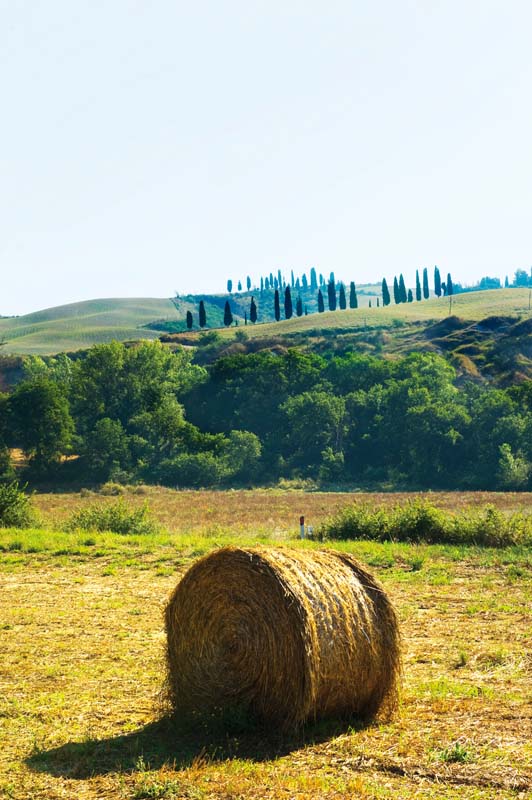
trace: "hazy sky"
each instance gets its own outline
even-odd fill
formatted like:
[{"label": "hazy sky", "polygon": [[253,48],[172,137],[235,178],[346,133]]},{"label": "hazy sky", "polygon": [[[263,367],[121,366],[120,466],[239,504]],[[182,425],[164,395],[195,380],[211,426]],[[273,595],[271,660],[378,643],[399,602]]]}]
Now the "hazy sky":
[{"label": "hazy sky", "polygon": [[125,0],[0,0],[0,314],[21,313],[71,301],[110,296],[170,296],[176,291],[223,291],[227,282],[277,271],[335,271],[337,277],[362,282],[402,272],[411,286],[416,267],[439,265],[441,272],[467,284],[486,274],[502,277],[532,263],[532,4],[510,0],[380,1],[246,0],[129,2]]}]

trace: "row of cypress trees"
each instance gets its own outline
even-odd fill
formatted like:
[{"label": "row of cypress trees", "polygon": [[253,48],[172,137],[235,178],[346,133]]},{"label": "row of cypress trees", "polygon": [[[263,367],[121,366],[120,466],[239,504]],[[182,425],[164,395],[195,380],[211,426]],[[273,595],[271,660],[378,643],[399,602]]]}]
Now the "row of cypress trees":
[{"label": "row of cypress trees", "polygon": [[[344,284],[340,282],[337,299],[337,289],[333,272],[326,286],[328,307],[331,312],[339,308],[343,310],[347,309],[347,298]],[[394,276],[393,291],[394,304],[414,302],[414,294],[411,289],[406,289],[404,278],[401,272],[398,279]],[[446,282],[442,282],[439,270],[435,265],[434,272],[434,292],[437,297],[453,295],[453,285],[450,273],[448,273]],[[419,270],[416,270],[415,298],[417,302],[429,298],[430,294],[427,268],[423,268],[421,285]],[[284,319],[290,319],[294,312],[290,285],[284,285]],[[274,319],[279,322],[281,314],[278,277],[275,281],[274,298]],[[358,309],[358,301],[355,283],[351,281],[349,291],[349,309]],[[383,306],[388,306],[392,301],[386,278],[383,277],[381,286]],[[228,299],[224,308],[224,326],[230,326],[233,322],[233,315]],[[204,328],[207,323],[206,312],[203,299],[199,304],[199,327]],[[299,293],[296,302],[296,316],[307,315],[307,306],[303,307],[303,301]],[[257,307],[254,297],[251,297],[249,319],[254,324],[257,320]],[[318,313],[325,312],[325,305],[322,284],[318,290]],[[193,327],[193,314],[187,310],[186,321],[188,330]],[[316,272],[313,267],[311,271],[311,289],[313,282],[317,286]],[[228,280],[228,291],[232,290],[232,282]],[[248,317],[247,312],[244,318],[247,324]],[[377,307],[380,302],[377,297]]]}]

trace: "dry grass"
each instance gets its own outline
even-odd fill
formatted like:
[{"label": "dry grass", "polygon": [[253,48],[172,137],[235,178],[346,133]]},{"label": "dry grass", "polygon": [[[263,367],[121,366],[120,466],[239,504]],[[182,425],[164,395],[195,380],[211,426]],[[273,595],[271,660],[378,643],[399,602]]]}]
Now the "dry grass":
[{"label": "dry grass", "polygon": [[397,703],[397,679],[400,672],[399,632],[396,615],[381,585],[351,556],[331,551],[300,551],[283,548],[245,548],[226,547],[209,554],[192,566],[179,583],[166,609],[168,688],[173,714],[192,713],[203,715],[224,708],[242,707],[271,725],[289,729],[318,718],[356,715],[369,719],[381,710],[394,711]]},{"label": "dry grass", "polygon": [[[299,515],[304,514],[307,524],[317,526],[337,510],[356,500],[377,507],[390,507],[416,497],[422,497],[439,507],[453,511],[469,507],[478,507],[489,503],[503,511],[515,511],[532,508],[532,493],[476,492],[402,492],[385,493],[345,492],[335,493],[270,490],[232,491],[180,491],[159,487],[138,487],[124,493],[128,503],[139,508],[147,500],[159,522],[170,531],[188,532],[229,528],[233,530],[267,531],[268,538],[284,532],[299,530]],[[60,525],[74,512],[94,502],[95,493],[58,493],[40,494],[35,497],[36,505],[45,522],[51,525]],[[95,496],[102,502],[114,502],[115,498]]]},{"label": "dry grass", "polygon": [[[404,687],[399,717],[390,724],[355,727],[320,724],[290,738],[228,729],[215,734],[190,734],[158,723],[158,697],[164,673],[164,608],[178,576],[189,564],[200,537],[205,549],[215,548],[218,534],[182,534],[154,547],[121,537],[94,536],[93,544],[78,549],[74,534],[46,534],[54,543],[52,549],[32,553],[14,549],[0,555],[0,797],[28,800],[177,798],[258,800],[355,797],[376,800],[505,800],[532,797],[532,740],[531,647],[532,575],[530,553],[418,546],[342,543],[340,549],[370,563],[398,610],[404,641]],[[258,540],[252,523],[243,526],[249,510],[237,513],[237,496],[187,493],[175,499],[183,510],[218,502],[212,517],[220,526],[233,512],[250,543]],[[243,497],[266,521],[271,514],[279,527],[291,527],[304,497],[263,492]],[[465,496],[431,496],[435,502],[462,504]],[[80,499],[55,498],[67,514]],[[310,496],[316,516],[328,498]],[[502,506],[526,499],[508,496]],[[49,514],[51,498],[43,498],[43,509]],[[328,513],[340,499],[329,496]],[[192,526],[195,509],[185,511]],[[76,544],[67,552],[65,542]]]}]

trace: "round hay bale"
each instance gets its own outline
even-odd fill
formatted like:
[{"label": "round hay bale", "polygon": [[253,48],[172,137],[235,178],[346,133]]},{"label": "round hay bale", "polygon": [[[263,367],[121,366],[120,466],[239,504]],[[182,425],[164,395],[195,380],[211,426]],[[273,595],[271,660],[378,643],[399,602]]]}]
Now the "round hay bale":
[{"label": "round hay bale", "polygon": [[367,719],[381,712],[389,713],[395,708],[400,667],[400,641],[396,614],[381,585],[350,555],[337,552],[227,547],[200,559],[187,571],[170,598],[165,614],[167,637],[167,695],[176,714],[203,713],[234,706],[246,708],[256,716],[287,729],[319,717],[356,715]]}]

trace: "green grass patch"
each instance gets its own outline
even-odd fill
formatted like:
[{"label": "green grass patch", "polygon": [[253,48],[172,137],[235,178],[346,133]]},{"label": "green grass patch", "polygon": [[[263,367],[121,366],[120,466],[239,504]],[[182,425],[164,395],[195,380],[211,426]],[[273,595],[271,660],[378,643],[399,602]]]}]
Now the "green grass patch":
[{"label": "green grass patch", "polygon": [[356,503],[341,510],[322,526],[321,533],[326,540],[365,540],[398,542],[462,544],[494,548],[516,546],[529,547],[532,543],[532,516],[520,512],[507,516],[489,504],[482,509],[462,511],[454,514],[442,510],[423,500],[416,499],[389,509],[379,509]]}]

